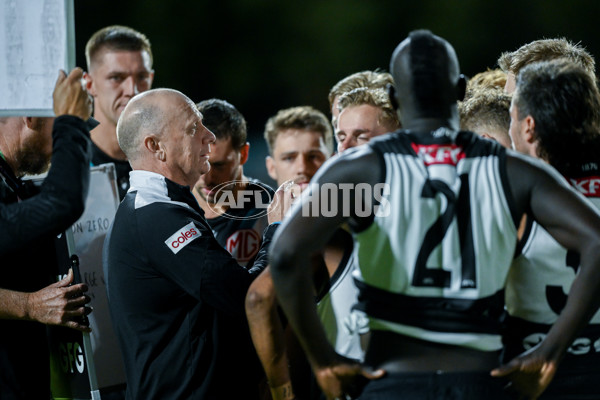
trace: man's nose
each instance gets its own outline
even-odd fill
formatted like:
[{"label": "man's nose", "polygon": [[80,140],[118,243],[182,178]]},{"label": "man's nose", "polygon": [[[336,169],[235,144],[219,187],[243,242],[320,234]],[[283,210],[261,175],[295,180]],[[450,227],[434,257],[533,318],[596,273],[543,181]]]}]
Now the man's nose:
[{"label": "man's nose", "polygon": [[208,143],[213,144],[216,142],[216,137],[214,133],[212,131],[205,127],[207,134],[205,139]]},{"label": "man's nose", "polygon": [[309,162],[308,161],[306,156],[302,155],[300,155],[296,160],[296,174],[298,175],[302,175],[306,174],[308,167]]},{"label": "man's nose", "polygon": [[133,76],[128,76],[125,80],[123,84],[124,88],[124,93],[132,97],[138,94],[139,94],[139,92],[137,84]]}]

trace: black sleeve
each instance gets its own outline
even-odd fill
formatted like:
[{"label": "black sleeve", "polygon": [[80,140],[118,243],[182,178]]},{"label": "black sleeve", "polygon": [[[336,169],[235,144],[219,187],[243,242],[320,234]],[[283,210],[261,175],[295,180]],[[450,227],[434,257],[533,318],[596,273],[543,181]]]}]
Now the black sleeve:
[{"label": "black sleeve", "polygon": [[83,212],[89,184],[89,167],[90,163],[89,134],[84,121],[77,117],[71,116],[61,116],[56,118],[53,127],[53,152],[51,160],[51,167],[39,193],[33,197],[17,203],[0,205],[0,255],[30,243],[31,239],[47,233],[57,234],[65,230],[80,217]]},{"label": "black sleeve", "polygon": [[281,224],[278,222],[267,226],[264,231],[262,240],[261,247],[254,260],[252,265],[249,269],[249,272],[253,278],[257,276],[268,266],[269,262],[269,250],[270,244],[277,229]]},{"label": "black sleeve", "polygon": [[[146,252],[158,274],[167,278],[195,298],[209,304],[216,309],[233,316],[239,317],[245,315],[244,304],[246,293],[253,278],[247,269],[239,265],[229,252],[219,245],[208,226],[198,220],[197,213],[180,206],[158,204],[145,207],[139,212],[138,231],[143,240]],[[190,237],[186,240],[181,234],[187,232]],[[175,242],[181,235],[181,245]]]}]

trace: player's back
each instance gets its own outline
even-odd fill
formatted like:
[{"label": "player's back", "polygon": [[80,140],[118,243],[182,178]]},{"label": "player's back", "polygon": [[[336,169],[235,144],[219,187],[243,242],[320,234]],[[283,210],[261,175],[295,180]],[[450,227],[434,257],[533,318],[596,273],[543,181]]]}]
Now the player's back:
[{"label": "player's back", "polygon": [[372,329],[392,331],[403,335],[440,343],[463,346],[481,350],[497,350],[501,347],[498,319],[503,310],[503,289],[516,243],[516,216],[506,178],[505,150],[494,142],[483,140],[469,132],[456,132],[441,127],[429,135],[401,132],[373,141],[369,144],[379,155],[385,178],[384,194],[371,225],[355,235],[355,254],[359,261],[360,275],[358,282],[363,300],[360,306],[370,316]]},{"label": "player's back", "polygon": [[[579,254],[564,248],[540,225],[529,218],[528,223],[519,247],[519,254],[515,259],[508,278],[506,292],[506,299],[508,315],[504,339],[506,348],[505,359],[511,358],[532,347],[542,340],[565,306],[570,287],[580,267]],[[598,365],[598,351],[600,340],[600,312],[596,312],[587,328],[582,332],[569,349],[566,361],[576,356],[581,367],[587,368],[584,363],[587,359],[590,368]],[[589,200],[600,211],[600,171],[597,163],[586,163],[581,165],[566,178],[573,187]]]}]

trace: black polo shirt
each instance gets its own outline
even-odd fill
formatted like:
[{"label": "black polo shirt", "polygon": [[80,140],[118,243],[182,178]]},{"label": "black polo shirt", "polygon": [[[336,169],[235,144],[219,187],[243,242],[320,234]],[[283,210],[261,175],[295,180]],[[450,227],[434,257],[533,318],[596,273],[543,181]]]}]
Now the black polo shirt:
[{"label": "black polo shirt", "polygon": [[244,307],[245,295],[252,280],[267,264],[267,247],[275,230],[273,225],[266,229],[262,248],[253,267],[246,269],[237,264],[230,254],[217,242],[189,188],[181,186],[155,173],[144,171],[133,171],[131,175],[131,188],[119,207],[113,224],[105,241],[103,261],[112,320],[119,339],[127,376],[127,399],[199,399],[256,398],[261,369],[249,336]]}]

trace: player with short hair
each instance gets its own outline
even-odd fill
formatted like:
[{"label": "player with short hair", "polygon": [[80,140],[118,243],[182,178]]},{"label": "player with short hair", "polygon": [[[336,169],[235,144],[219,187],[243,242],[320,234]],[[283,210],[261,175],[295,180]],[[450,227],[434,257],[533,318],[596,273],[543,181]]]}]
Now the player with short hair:
[{"label": "player with short hair", "polygon": [[[555,167],[591,204],[600,210],[600,95],[593,79],[584,69],[566,59],[559,59],[526,65],[519,73],[512,103],[510,133],[514,140],[516,150],[540,159]],[[562,246],[538,223],[529,216],[507,281],[506,294],[507,315],[503,337],[505,348],[503,358],[507,361],[534,346],[544,338],[564,308],[572,284],[579,269],[580,255]],[[544,399],[595,398],[598,393],[597,381],[600,376],[600,357],[597,346],[600,342],[600,313],[596,312],[587,326],[579,332],[561,364],[555,378],[544,394]]]},{"label": "player with short hair", "polygon": [[[413,31],[394,51],[390,66],[395,84],[391,93],[402,114],[403,130],[372,140],[369,144],[343,154],[325,166],[314,177],[306,197],[282,223],[270,251],[271,270],[279,302],[304,349],[327,398],[356,397],[362,385],[358,377],[369,379],[360,399],[422,399],[427,397],[466,399],[507,399],[502,380],[493,377],[508,376],[514,389],[534,399],[549,384],[566,349],[600,304],[600,214],[564,183],[553,169],[469,132],[459,131],[457,103],[464,95],[466,81],[459,73],[457,56],[449,43],[428,31]],[[533,350],[496,369],[501,343],[499,318],[504,306],[503,290],[517,242],[517,225],[523,212],[533,215],[562,245],[581,253],[581,266],[565,308],[544,341]],[[369,315],[371,336],[363,366],[337,355],[327,340],[314,306],[308,266],[312,255],[323,247],[331,233],[346,221],[354,231],[354,254],[359,263],[359,307]],[[335,198],[338,210],[349,210],[332,215],[302,215],[303,208],[316,209]],[[375,193],[376,184],[383,187],[382,198]]]}]

